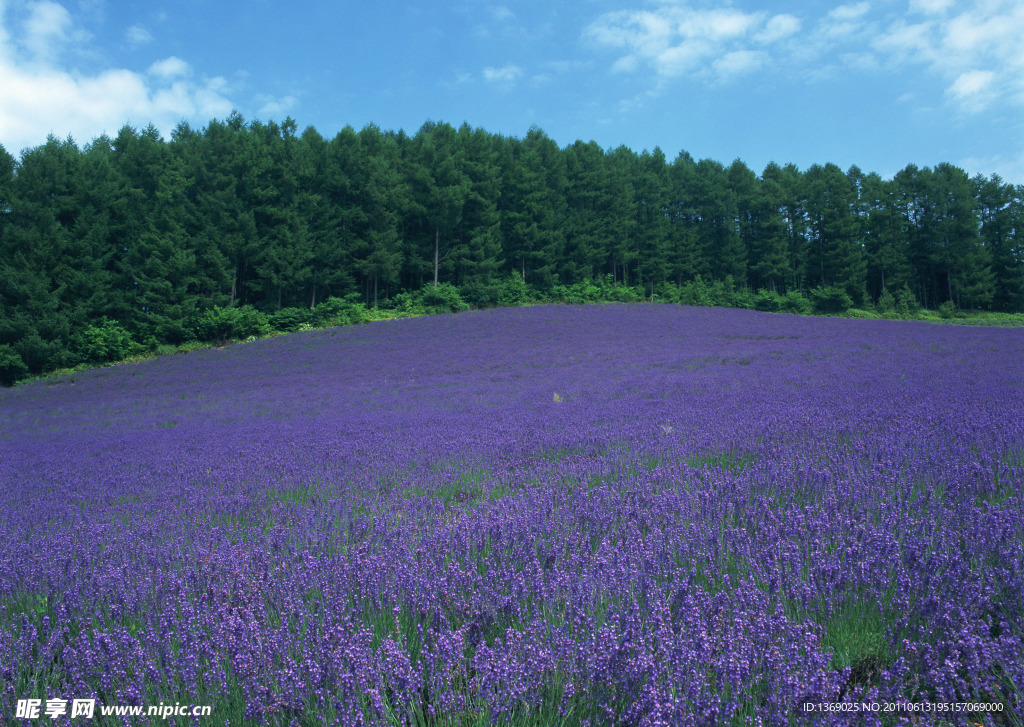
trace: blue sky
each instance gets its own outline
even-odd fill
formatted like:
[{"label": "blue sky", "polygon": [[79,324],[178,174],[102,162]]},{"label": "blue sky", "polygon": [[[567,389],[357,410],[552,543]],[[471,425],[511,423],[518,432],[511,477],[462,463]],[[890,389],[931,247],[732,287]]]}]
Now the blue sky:
[{"label": "blue sky", "polygon": [[197,127],[237,109],[247,118],[283,120],[288,115],[330,137],[348,123],[358,129],[368,123],[413,134],[427,120],[469,125],[521,138],[535,123],[563,147],[579,138],[609,148],[623,144],[637,151],[659,146],[671,160],[681,150],[727,164],[738,157],[759,173],[768,162],[853,165],[889,177],[909,163],[931,166],[947,160],[974,173],[999,173],[1007,182],[1024,183],[1024,4],[1021,0],[863,0],[855,2],[615,0],[419,3],[391,1],[282,3],[259,0],[218,3],[188,0],[142,3],[105,0],[0,0],[0,143],[13,153],[44,142],[48,133],[85,143],[104,132],[113,135],[125,122],[141,128],[152,122],[166,135],[182,118]]}]

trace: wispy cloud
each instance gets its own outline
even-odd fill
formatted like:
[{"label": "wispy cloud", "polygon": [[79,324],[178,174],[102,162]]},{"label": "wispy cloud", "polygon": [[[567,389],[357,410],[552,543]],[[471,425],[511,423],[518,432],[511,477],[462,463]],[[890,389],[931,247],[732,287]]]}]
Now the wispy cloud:
[{"label": "wispy cloud", "polygon": [[609,68],[618,73],[649,73],[658,86],[683,77],[714,84],[741,76],[778,69],[811,81],[835,80],[842,72],[905,71],[915,65],[946,80],[946,102],[966,112],[978,111],[1001,101],[1024,105],[1024,4],[1018,0],[863,0],[841,3],[814,17],[743,10],[733,7],[708,7],[684,0],[653,0],[640,9],[609,12],[598,17],[583,30],[583,39],[593,47],[616,54]]},{"label": "wispy cloud", "polygon": [[892,63],[920,65],[944,78],[947,82],[946,97],[965,113],[980,111],[1001,99],[1016,104],[1024,104],[1024,18],[1024,5],[1017,0],[989,0],[985,2],[957,3],[952,0],[914,0],[909,9],[928,16],[919,22],[909,22],[903,18],[896,19],[872,42],[876,49],[886,54]]},{"label": "wispy cloud", "polygon": [[954,4],[954,0],[910,0],[909,7],[911,12],[926,14],[939,14],[944,12]]},{"label": "wispy cloud", "polygon": [[981,111],[997,94],[993,85],[996,77],[995,72],[986,70],[974,70],[961,73],[948,88],[947,93],[955,99],[961,106],[971,111]]},{"label": "wispy cloud", "polygon": [[851,4],[841,5],[829,11],[819,24],[816,35],[816,40],[833,40],[847,38],[856,34],[864,28],[866,23],[866,16],[870,8],[870,4],[865,1]]},{"label": "wispy cloud", "polygon": [[91,36],[84,31],[74,29],[70,15],[64,7],[48,0],[26,3],[25,7],[28,13],[22,22],[20,33],[16,36],[28,59],[38,62],[53,62],[59,54],[72,46],[87,42]]},{"label": "wispy cloud", "polygon": [[277,120],[282,120],[285,115],[297,104],[298,100],[293,96],[286,96],[280,99],[269,96],[263,95],[256,98],[257,102],[262,102],[262,106],[257,112],[257,116],[263,118],[271,118]]},{"label": "wispy cloud", "polygon": [[489,82],[499,82],[510,83],[515,81],[521,77],[523,73],[522,69],[518,66],[512,64],[508,64],[500,68],[492,67],[486,67],[483,72],[484,79]]},{"label": "wispy cloud", "polygon": [[489,7],[492,17],[499,22],[508,22],[515,18],[515,13],[505,6],[499,5]]},{"label": "wispy cloud", "polygon": [[753,36],[754,40],[761,43],[772,43],[791,36],[799,31],[801,27],[801,21],[795,16],[788,14],[780,14],[772,17],[765,23],[764,27]]},{"label": "wispy cloud", "polygon": [[1019,183],[1019,180],[1024,180],[1024,152],[1020,152],[1015,155],[1011,152],[1010,154],[998,154],[983,156],[973,156],[960,159],[956,163],[972,176],[979,173],[986,176],[995,174],[1004,179]]},{"label": "wispy cloud", "polygon": [[746,12],[733,8],[695,8],[685,4],[663,4],[648,10],[620,11],[603,14],[584,30],[584,39],[596,47],[618,50],[621,54],[612,66],[615,71],[630,72],[649,67],[662,79],[689,76],[701,77],[710,80],[720,80],[752,71],[767,64],[771,58],[764,48],[791,36],[799,30],[801,23],[794,15],[785,14],[772,16],[765,12]]},{"label": "wispy cloud", "polygon": [[172,56],[156,62],[151,65],[148,70],[149,73],[161,79],[169,79],[190,76],[192,71],[191,67],[188,63],[177,57]]},{"label": "wispy cloud", "polygon": [[152,42],[154,38],[150,32],[143,26],[136,24],[126,29],[125,34],[125,40],[133,47],[137,47]]}]

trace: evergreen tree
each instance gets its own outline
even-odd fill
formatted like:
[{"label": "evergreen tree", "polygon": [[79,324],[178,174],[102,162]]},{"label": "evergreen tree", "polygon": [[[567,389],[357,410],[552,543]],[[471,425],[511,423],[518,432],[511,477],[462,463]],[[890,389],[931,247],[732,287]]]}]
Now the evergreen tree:
[{"label": "evergreen tree", "polygon": [[336,268],[329,292],[339,297],[360,289],[358,257],[362,254],[368,223],[367,213],[364,208],[361,193],[366,187],[367,180],[360,137],[351,126],[345,126],[330,142],[325,172],[326,182],[325,194],[337,218],[337,231],[334,243],[337,256]]},{"label": "evergreen tree", "polygon": [[639,156],[636,179],[636,219],[635,226],[639,263],[637,283],[641,286],[649,287],[652,297],[656,286],[670,279],[673,271],[670,242],[669,196],[671,189],[665,156],[657,146],[652,153],[645,152]]},{"label": "evergreen tree", "polygon": [[753,231],[749,238],[748,251],[752,281],[756,287],[778,292],[785,286],[786,281],[792,278],[788,253],[788,229],[785,217],[785,191],[781,183],[782,170],[773,161],[764,169],[760,184],[754,184],[753,199],[750,205]]},{"label": "evergreen tree", "polygon": [[636,284],[639,256],[633,232],[636,218],[636,205],[635,170],[638,163],[637,155],[625,146],[618,146],[606,158],[609,175],[609,182],[614,204],[609,211],[608,230],[611,236],[610,259],[613,281],[627,285]]},{"label": "evergreen tree", "polygon": [[399,226],[402,213],[409,203],[409,192],[399,174],[399,149],[395,138],[377,136],[376,129],[364,130],[361,135],[366,134],[368,142],[363,145],[373,151],[366,161],[367,183],[364,192],[364,202],[369,222],[367,233],[365,254],[358,264],[372,294],[373,306],[377,305],[382,286],[397,281],[402,265],[401,241]]},{"label": "evergreen tree", "polygon": [[981,243],[971,182],[964,171],[949,164],[940,164],[935,167],[929,192],[933,200],[930,206],[933,216],[929,223],[935,242],[932,249],[933,268],[939,281],[944,280],[946,285],[945,297],[958,305],[972,308],[989,306],[994,293],[990,250]]},{"label": "evergreen tree", "polygon": [[509,201],[503,206],[511,261],[518,264],[525,280],[543,290],[547,290],[557,283],[557,266],[564,247],[565,193],[566,180],[565,159],[554,142],[535,126],[529,132],[524,140],[511,142],[512,160],[505,181],[503,197]]},{"label": "evergreen tree", "polygon": [[900,233],[899,214],[894,183],[884,181],[877,173],[870,173],[862,179],[859,212],[862,217],[861,229],[866,263],[866,282],[869,296],[877,302],[887,290],[890,294],[911,282],[910,268],[906,247]]},{"label": "evergreen tree", "polygon": [[465,169],[465,176],[469,186],[460,222],[460,249],[462,253],[458,261],[458,284],[464,285],[486,286],[490,280],[498,280],[504,262],[502,253],[499,202],[501,190],[501,179],[498,164],[498,140],[482,129],[471,129],[466,123],[458,131],[459,143],[463,150]]},{"label": "evergreen tree", "polygon": [[823,166],[813,165],[806,174],[807,209],[811,212],[809,220],[808,270],[814,283],[823,286],[837,286],[843,288],[855,303],[862,303],[865,297],[866,267],[860,242],[860,225],[855,210],[857,192],[852,180],[833,163]]},{"label": "evergreen tree", "polygon": [[1021,215],[1021,201],[1013,186],[1004,183],[997,174],[988,178],[978,175],[971,181],[981,227],[981,243],[989,253],[992,262],[993,282],[992,306],[998,310],[1017,311],[1024,309],[1024,259],[1022,243],[1024,239],[1024,219]]},{"label": "evergreen tree", "polygon": [[739,159],[735,159],[727,171],[728,187],[735,202],[735,226],[743,251],[743,268],[741,275],[732,274],[734,279],[739,285],[746,285],[748,277],[748,266],[756,265],[760,261],[761,249],[761,210],[758,205],[760,193],[760,179]]},{"label": "evergreen tree", "polygon": [[703,265],[701,272],[704,276],[723,281],[728,277],[741,282],[746,280],[746,253],[739,232],[737,199],[735,193],[730,189],[727,170],[718,162],[711,160],[701,160],[696,166],[694,181],[694,198],[698,221],[698,233]]},{"label": "evergreen tree", "polygon": [[698,232],[700,217],[695,203],[696,185],[696,163],[687,152],[680,152],[672,163],[669,172],[671,186],[669,208],[669,242],[673,267],[673,276],[677,284],[692,280],[698,275],[706,273],[702,257]]},{"label": "evergreen tree", "polygon": [[610,202],[608,174],[603,150],[593,141],[587,144],[579,140],[565,150],[566,166],[566,246],[559,270],[559,278],[565,281],[591,280],[601,268],[611,249],[613,237],[609,223]]},{"label": "evergreen tree", "polygon": [[468,256],[464,232],[464,210],[471,191],[461,139],[450,125],[429,122],[421,128],[414,140],[413,157],[410,176],[414,186],[414,205],[422,219],[417,227],[422,243],[414,248],[409,260],[414,262],[414,272],[428,272],[433,285],[437,287],[443,266],[447,278],[452,276],[451,271],[458,267],[457,262]]}]

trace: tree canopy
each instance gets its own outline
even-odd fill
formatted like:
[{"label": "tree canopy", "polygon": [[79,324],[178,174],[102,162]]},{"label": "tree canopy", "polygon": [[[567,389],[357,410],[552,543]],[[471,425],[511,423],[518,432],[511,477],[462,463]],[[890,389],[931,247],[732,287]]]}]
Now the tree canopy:
[{"label": "tree canopy", "polygon": [[53,137],[15,158],[0,145],[0,352],[11,370],[37,372],[74,362],[86,330],[123,331],[144,345],[179,342],[189,335],[188,322],[211,310],[247,304],[268,313],[356,295],[368,304],[425,286],[456,285],[473,306],[497,305],[496,284],[514,275],[541,291],[605,278],[650,290],[699,279],[785,294],[819,287],[832,289],[867,307],[902,291],[919,305],[1024,311],[1024,186],[1007,184],[996,175],[971,177],[954,165],[908,166],[889,180],[856,168],[769,164],[759,176],[738,159],[727,166],[681,152],[671,160],[660,150],[606,149],[580,140],[562,149],[536,126],[522,139],[429,121],[412,136],[371,125],[359,131],[347,126],[330,139],[288,117],[283,123],[248,121],[236,113],[198,130],[181,123],[165,141],[155,128],[123,127],[114,138],[103,136],[83,146]]}]

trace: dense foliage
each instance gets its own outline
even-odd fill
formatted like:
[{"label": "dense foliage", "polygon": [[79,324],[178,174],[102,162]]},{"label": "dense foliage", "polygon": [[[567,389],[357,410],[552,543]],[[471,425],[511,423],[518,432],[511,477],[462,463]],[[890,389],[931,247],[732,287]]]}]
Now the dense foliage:
[{"label": "dense foliage", "polygon": [[[521,139],[430,121],[413,136],[369,126],[358,132],[347,126],[330,141],[311,128],[298,135],[296,121],[247,123],[237,114],[197,131],[182,123],[165,142],[155,129],[124,128],[113,138],[102,136],[84,147],[52,138],[16,159],[0,147],[0,381],[104,358],[116,350],[147,349],[222,335],[237,325],[213,310],[250,305],[263,315],[293,310],[280,320],[288,331],[301,325],[302,313],[329,298],[357,297],[370,306],[441,282],[456,286],[462,303],[477,307],[516,304],[535,294],[550,299],[560,286],[621,284],[667,300],[682,285],[726,286],[767,310],[797,310],[796,295],[827,311],[848,306],[953,306],[958,309],[1024,310],[1024,188],[941,164],[932,169],[909,166],[890,180],[828,164],[807,169],[771,164],[758,176],[738,160],[727,166],[681,153],[669,162],[659,149],[638,154],[624,147],[608,150],[580,141],[562,149],[537,128]],[[252,312],[241,328],[260,329]]]},{"label": "dense foliage", "polygon": [[718,308],[610,305],[510,308],[309,332],[34,382],[0,393],[0,713],[9,720],[17,699],[97,697],[101,704],[210,704],[215,711],[203,725],[737,725],[941,723],[936,713],[802,713],[803,702],[983,703],[998,711],[950,714],[953,724],[1016,725],[1024,677],[1024,331],[776,315]]}]

